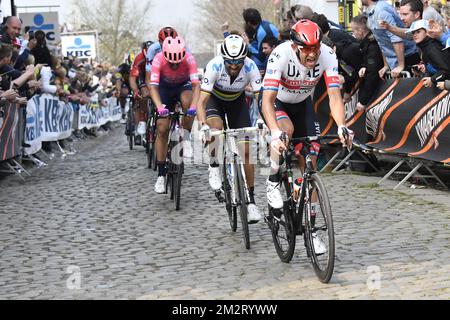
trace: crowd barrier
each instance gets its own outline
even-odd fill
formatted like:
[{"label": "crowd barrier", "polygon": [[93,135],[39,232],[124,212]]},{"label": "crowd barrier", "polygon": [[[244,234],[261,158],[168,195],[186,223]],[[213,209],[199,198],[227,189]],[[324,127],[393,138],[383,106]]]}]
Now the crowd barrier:
[{"label": "crowd barrier", "polygon": [[[365,140],[372,147],[387,153],[391,153],[438,162],[446,164],[450,163],[450,95],[448,91],[442,91],[436,88],[425,88],[420,78],[403,78],[399,79],[386,80],[374,96],[378,97],[370,104],[365,112],[356,110],[358,99],[358,90],[356,86],[351,100],[345,106],[347,124],[361,140]],[[324,85],[319,87],[314,96],[314,106],[324,134],[336,132],[337,128],[330,114],[329,102]]]},{"label": "crowd barrier", "polygon": [[23,131],[23,108],[13,103],[9,104],[4,107],[4,114],[0,121],[0,162],[14,158],[21,155],[22,135],[25,131],[25,141],[30,147],[25,149],[25,154],[32,155],[40,151],[42,147],[42,142],[51,142],[69,138],[74,130],[97,128],[109,122],[120,121],[122,113],[116,98],[104,99],[99,103],[98,99],[93,98],[89,104],[83,105],[71,102],[67,103],[58,99],[58,97],[49,94],[35,95],[26,105],[26,127]]}]

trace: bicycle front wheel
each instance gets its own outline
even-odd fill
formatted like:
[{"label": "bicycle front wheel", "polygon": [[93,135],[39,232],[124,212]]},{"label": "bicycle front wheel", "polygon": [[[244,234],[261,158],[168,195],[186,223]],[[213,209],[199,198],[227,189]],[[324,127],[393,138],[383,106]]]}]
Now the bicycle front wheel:
[{"label": "bicycle front wheel", "polygon": [[[334,230],[331,207],[326,189],[322,179],[316,172],[309,178],[307,191],[309,195],[309,201],[305,202],[304,211],[305,237],[307,249],[315,272],[317,276],[322,283],[328,283],[332,276],[334,268],[335,258],[335,247]],[[317,207],[312,213],[311,209],[311,199],[317,196]]]},{"label": "bicycle front wheel", "polygon": [[223,189],[226,208],[228,215],[229,220],[231,229],[234,232],[238,231],[237,230],[237,212],[236,207],[233,206],[231,196],[231,189],[230,182],[228,179],[228,175],[227,171],[230,164],[227,164],[225,159],[223,166],[222,167],[222,173]]},{"label": "bicycle front wheel", "polygon": [[287,263],[291,261],[294,254],[296,242],[296,233],[294,229],[293,216],[295,209],[295,202],[292,200],[290,187],[286,176],[283,180],[287,199],[284,203],[283,209],[278,210],[274,209],[269,206],[269,226],[271,230],[273,241],[277,254],[282,262]]},{"label": "bicycle front wheel", "polygon": [[243,231],[244,238],[244,242],[246,249],[250,249],[250,240],[248,224],[247,195],[246,197],[245,183],[244,176],[242,170],[241,165],[238,165],[235,161],[234,166],[235,172],[237,176],[237,190],[239,194],[239,205],[240,215]]}]

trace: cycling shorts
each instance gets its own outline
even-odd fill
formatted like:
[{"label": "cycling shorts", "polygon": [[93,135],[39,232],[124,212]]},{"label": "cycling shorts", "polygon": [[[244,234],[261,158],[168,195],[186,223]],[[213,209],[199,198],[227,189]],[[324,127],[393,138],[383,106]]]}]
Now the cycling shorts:
[{"label": "cycling shorts", "polygon": [[160,83],[158,87],[160,96],[162,102],[170,112],[173,112],[177,103],[181,101],[181,96],[182,92],[187,91],[192,91],[192,85],[190,81],[183,84],[175,86],[165,85],[164,83]]},{"label": "cycling shorts", "polygon": [[[216,118],[221,118],[224,124],[226,124],[225,115],[227,116],[228,121],[229,129],[235,129],[251,127],[252,126],[248,107],[246,101],[244,93],[235,100],[233,101],[225,101],[218,98],[214,95],[211,95],[206,106],[206,113],[207,119]],[[249,141],[252,135],[247,133],[245,137],[239,137],[238,141]]]},{"label": "cycling shorts", "polygon": [[[320,135],[321,131],[320,126],[313,108],[311,97],[309,97],[300,103],[292,104],[285,103],[277,99],[275,103],[275,108],[277,120],[281,120],[286,118],[290,119],[293,124],[294,128],[293,138],[301,138],[303,137]],[[320,148],[320,144],[314,142],[310,152],[311,155],[318,155]],[[302,148],[302,143],[296,143],[296,154],[298,154]]]}]

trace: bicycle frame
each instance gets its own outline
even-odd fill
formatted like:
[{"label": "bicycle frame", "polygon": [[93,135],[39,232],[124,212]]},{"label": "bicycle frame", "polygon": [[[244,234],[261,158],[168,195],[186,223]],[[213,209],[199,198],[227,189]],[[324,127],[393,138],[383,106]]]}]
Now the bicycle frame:
[{"label": "bicycle frame", "polygon": [[[236,164],[243,174],[244,182],[244,187],[246,195],[246,204],[248,204],[250,199],[249,190],[247,182],[247,178],[245,174],[244,163],[238,149],[236,138],[240,133],[248,133],[253,132],[257,130],[257,128],[251,127],[250,128],[232,129],[211,131],[211,136],[224,136],[225,140],[223,146],[224,158],[227,162],[222,165],[227,165],[227,174],[231,188],[233,206],[237,206],[241,203],[237,203],[236,196],[237,192],[235,182],[237,178],[236,172],[234,172],[234,168],[233,164]],[[226,117],[226,123],[228,128],[228,120]]]},{"label": "bicycle frame", "polygon": [[[295,204],[295,212],[292,218],[293,218],[294,227],[297,235],[301,235],[305,232],[302,223],[305,203],[309,203],[309,200],[312,195],[308,193],[310,177],[316,173],[309,150],[312,142],[327,139],[335,139],[339,136],[329,135],[328,136],[314,137],[308,137],[296,139],[291,139],[288,151],[285,151],[284,156],[286,163],[286,167],[285,171],[282,175],[282,180],[286,176],[291,194],[291,199],[293,199],[294,185],[292,166],[293,142],[303,142],[303,147],[300,154],[305,158],[306,165],[302,177],[303,181],[298,200]],[[311,218],[311,208],[306,208],[308,213],[306,218],[308,223]]]}]

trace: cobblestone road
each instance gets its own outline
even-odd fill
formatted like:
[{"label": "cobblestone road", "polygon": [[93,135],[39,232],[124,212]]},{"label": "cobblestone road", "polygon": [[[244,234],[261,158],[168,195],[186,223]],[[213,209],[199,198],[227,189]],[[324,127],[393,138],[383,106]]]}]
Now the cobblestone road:
[{"label": "cobblestone road", "polygon": [[[289,264],[282,264],[276,255],[269,230],[264,223],[250,226],[252,250],[245,250],[241,231],[231,233],[226,213],[209,190],[205,166],[188,165],[183,182],[182,210],[176,213],[167,196],[154,194],[155,173],[145,168],[144,150],[130,151],[120,128],[110,134],[78,145],[79,153],[64,160],[56,159],[50,162],[48,167],[33,170],[33,174],[23,185],[15,176],[0,180],[0,299],[349,299],[450,299],[450,206],[447,193],[431,190],[415,190],[415,194],[393,191],[388,187],[372,187],[378,179],[356,175],[326,175],[325,180],[331,197],[335,222],[337,259],[334,275],[330,284],[320,284],[310,265],[303,246],[297,245],[295,259]],[[262,208],[265,176],[260,174],[256,191]],[[379,286],[373,284],[370,279],[380,277]],[[441,197],[442,201],[433,202],[431,197]]]}]

